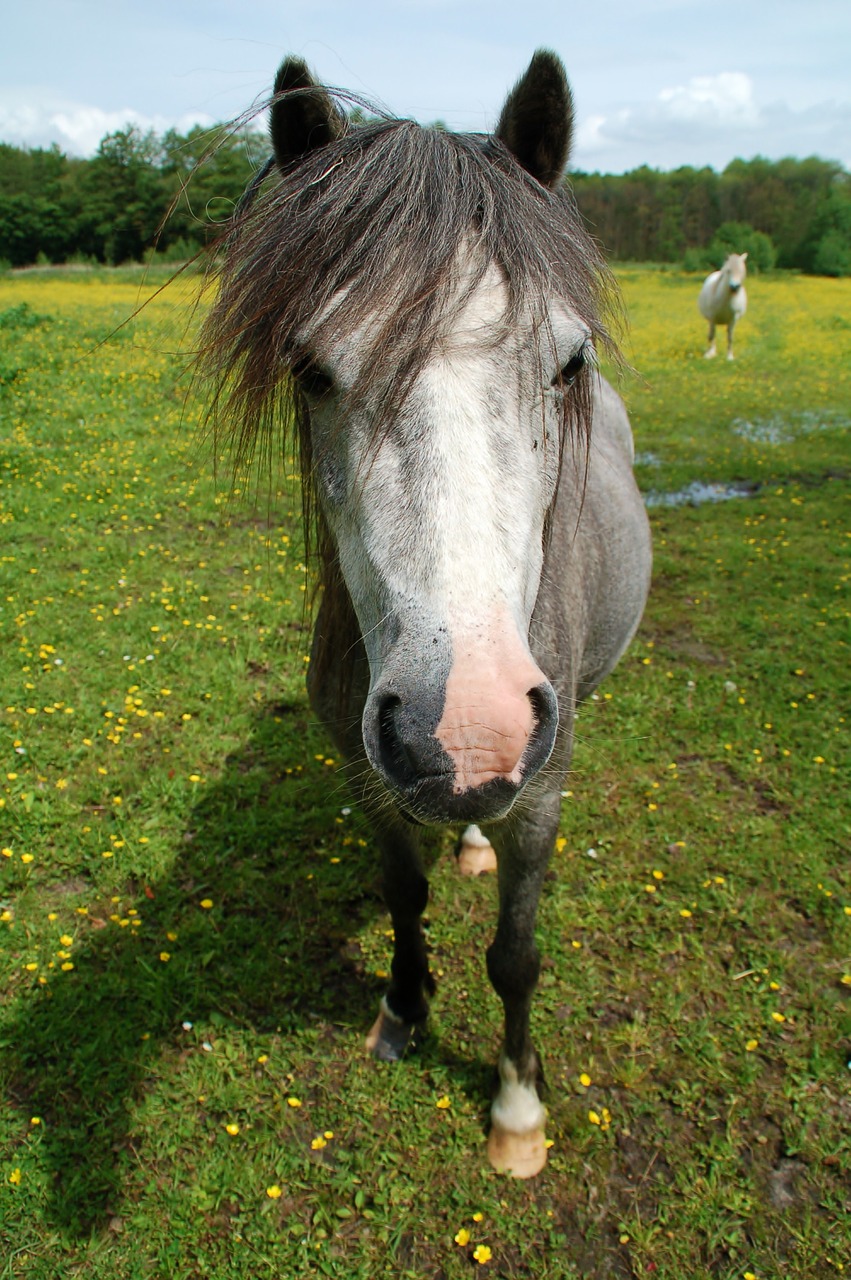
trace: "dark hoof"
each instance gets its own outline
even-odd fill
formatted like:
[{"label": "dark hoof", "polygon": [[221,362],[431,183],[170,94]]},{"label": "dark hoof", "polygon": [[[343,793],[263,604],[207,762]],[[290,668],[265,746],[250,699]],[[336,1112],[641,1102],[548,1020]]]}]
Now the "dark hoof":
[{"label": "dark hoof", "polygon": [[403,1057],[406,1051],[416,1040],[419,1024],[405,1022],[394,1015],[387,1005],[386,1000],[382,1000],[378,1017],[366,1037],[366,1048],[371,1055],[381,1061],[393,1062],[398,1061]]}]

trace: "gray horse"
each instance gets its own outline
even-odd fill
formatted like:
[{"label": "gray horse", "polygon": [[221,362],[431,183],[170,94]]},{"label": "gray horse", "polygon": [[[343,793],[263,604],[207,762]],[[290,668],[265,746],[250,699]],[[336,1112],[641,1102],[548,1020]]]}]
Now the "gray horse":
[{"label": "gray horse", "polygon": [[596,369],[596,349],[614,349],[603,318],[610,280],[562,182],[572,134],[572,102],[563,67],[555,54],[540,50],[506,101],[494,135],[458,135],[387,117],[353,128],[336,98],[314,82],[302,61],[291,57],[279,68],[271,110],[273,159],[251,184],[223,247],[217,294],[203,333],[201,367],[217,381],[212,413],[228,424],[242,453],[287,431],[297,451],[322,592],[309,671],[309,698],[348,763],[351,784],[375,831],[395,941],[390,984],[366,1044],[379,1059],[398,1059],[425,1018],[434,988],[420,924],[429,891],[418,849],[423,824],[475,824],[472,838],[492,842],[498,862],[499,918],[487,956],[488,975],[504,1006],[505,1030],[488,1150],[493,1167],[526,1177],[537,1173],[546,1160],[539,1063],[529,1032],[530,1006],[540,967],[534,934],[539,894],[559,826],[560,793],[569,766],[575,708],[613,668],[637,628],[648,589],[651,555],[647,518],[632,473],[633,447],[625,407]]}]

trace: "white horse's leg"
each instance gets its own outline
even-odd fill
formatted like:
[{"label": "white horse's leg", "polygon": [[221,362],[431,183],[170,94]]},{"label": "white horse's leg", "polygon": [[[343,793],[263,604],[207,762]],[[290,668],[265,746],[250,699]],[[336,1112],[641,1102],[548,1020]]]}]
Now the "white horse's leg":
[{"label": "white horse's leg", "polygon": [[468,876],[477,876],[485,872],[495,871],[497,867],[496,856],[490,843],[477,826],[471,825],[466,828],[461,838],[457,856],[459,873]]},{"label": "white horse's leg", "polygon": [[733,342],[733,335],[736,322],[736,317],[734,314],[727,327],[727,360],[734,361]]},{"label": "white horse's leg", "polygon": [[714,322],[709,322],[708,347],[705,353],[705,358],[711,358],[716,356],[715,330],[715,326]]}]

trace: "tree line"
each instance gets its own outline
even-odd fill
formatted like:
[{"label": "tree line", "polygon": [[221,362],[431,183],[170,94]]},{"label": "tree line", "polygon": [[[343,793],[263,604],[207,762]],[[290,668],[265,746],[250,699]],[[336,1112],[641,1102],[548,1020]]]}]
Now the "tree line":
[{"label": "tree line", "polygon": [[[234,133],[223,126],[159,135],[130,126],[105,136],[92,159],[69,158],[59,148],[23,149],[0,142],[0,262],[13,266],[80,261],[113,264],[140,260],[154,253],[174,261],[192,256],[216,240],[250,178],[266,157],[267,146],[258,132]],[[575,172],[568,176],[584,221],[612,260],[678,263],[693,271],[718,265],[727,251],[747,252],[755,269],[788,268],[835,276],[851,275],[851,175],[838,163],[817,158],[772,160],[734,160],[720,173],[710,168],[683,167],[667,172],[642,167],[621,175]]]}]

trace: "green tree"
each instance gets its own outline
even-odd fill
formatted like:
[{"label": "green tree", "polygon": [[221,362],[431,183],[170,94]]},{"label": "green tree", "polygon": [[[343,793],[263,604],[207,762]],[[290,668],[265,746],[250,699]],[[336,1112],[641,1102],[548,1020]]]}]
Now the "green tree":
[{"label": "green tree", "polygon": [[179,240],[194,248],[200,248],[216,239],[254,173],[266,158],[268,147],[260,134],[254,132],[238,133],[218,124],[212,128],[196,127],[184,136],[172,129],[163,136],[161,171],[168,200],[168,214],[162,233],[160,248],[165,248]]},{"label": "green tree", "polygon": [[94,158],[88,163],[80,184],[82,200],[77,227],[77,236],[82,252],[94,254],[98,259],[113,264],[141,258],[145,250],[153,245],[168,207],[168,198],[160,170],[162,147],[153,130],[143,134],[134,124],[108,135],[101,142]]}]

